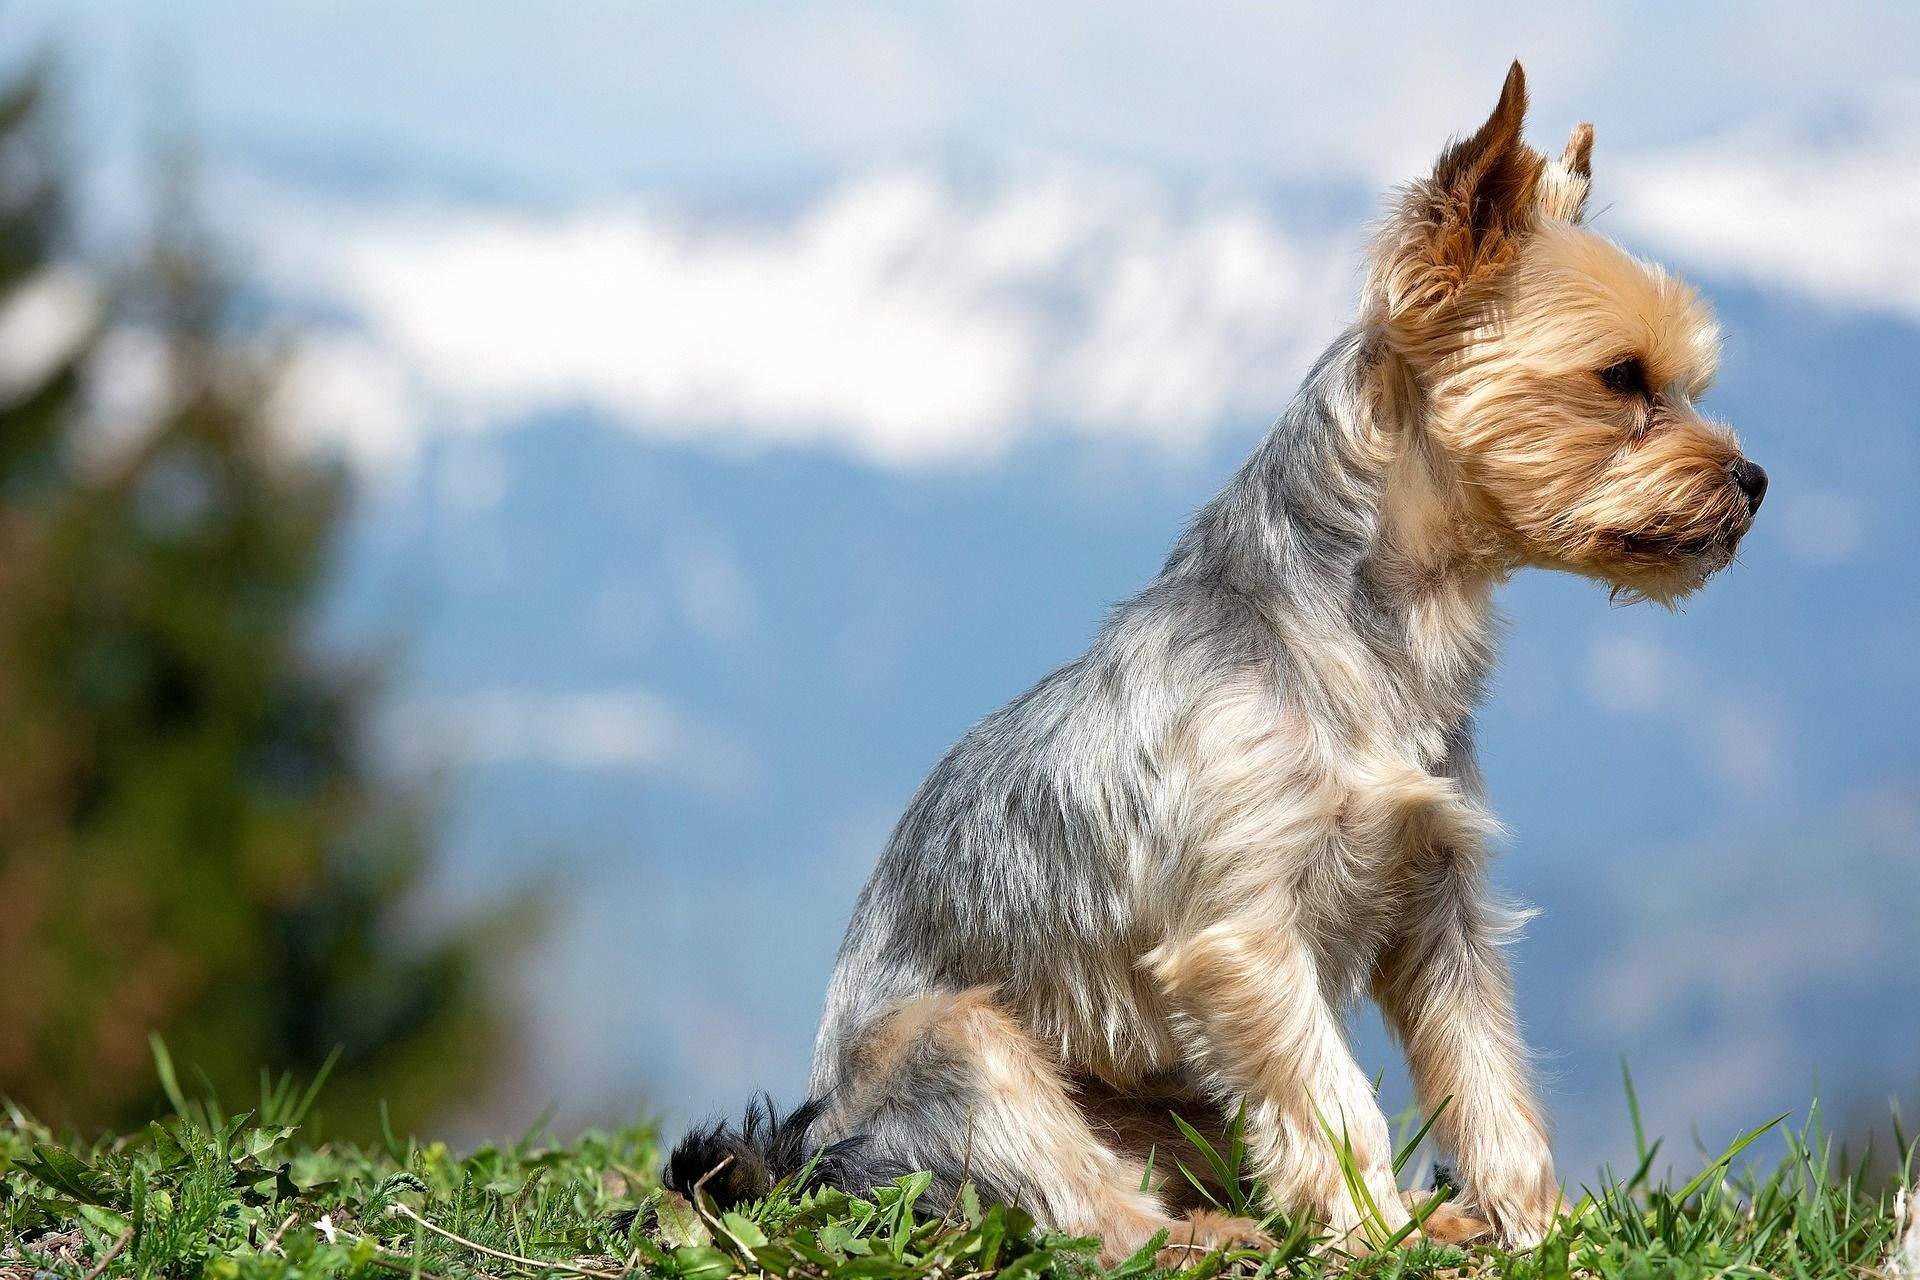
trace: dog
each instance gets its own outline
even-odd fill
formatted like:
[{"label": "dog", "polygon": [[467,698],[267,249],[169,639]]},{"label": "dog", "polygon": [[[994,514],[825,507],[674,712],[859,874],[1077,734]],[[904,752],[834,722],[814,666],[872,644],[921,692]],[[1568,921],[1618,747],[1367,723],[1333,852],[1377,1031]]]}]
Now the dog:
[{"label": "dog", "polygon": [[[1168,1120],[1242,1118],[1248,1163],[1278,1211],[1309,1214],[1341,1241],[1408,1222],[1385,1117],[1349,1046],[1343,1013],[1368,994],[1380,1005],[1460,1182],[1452,1228],[1526,1248],[1550,1231],[1562,1198],[1502,955],[1521,917],[1488,887],[1489,844],[1498,831],[1475,760],[1473,716],[1496,654],[1495,588],[1524,566],[1583,574],[1629,599],[1677,601],[1731,562],[1767,488],[1729,430],[1694,407],[1716,372],[1717,323],[1694,290],[1585,227],[1593,131],[1583,123],[1553,161],[1523,142],[1526,84],[1516,61],[1488,120],[1397,196],[1373,240],[1358,320],[1319,358],[1294,401],[1230,483],[1195,516],[1152,583],[1115,609],[1088,651],[976,725],[932,770],[895,829],[855,907],[826,1000],[807,1105],[790,1118],[755,1109],[744,1126],[696,1129],[669,1160],[668,1184],[737,1201],[800,1169],[853,1189],[914,1169],[1027,1207],[1045,1226],[1101,1237],[1112,1261],[1163,1231],[1195,1250],[1263,1242],[1257,1225],[1194,1206],[1165,1174],[1186,1145]],[[1342,1174],[1347,1149],[1367,1195]]]}]

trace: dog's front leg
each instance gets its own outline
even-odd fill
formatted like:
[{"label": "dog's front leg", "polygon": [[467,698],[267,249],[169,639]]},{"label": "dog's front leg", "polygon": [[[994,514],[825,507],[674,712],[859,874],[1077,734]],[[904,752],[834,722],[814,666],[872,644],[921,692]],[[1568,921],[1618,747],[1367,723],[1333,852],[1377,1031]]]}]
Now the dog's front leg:
[{"label": "dog's front leg", "polygon": [[1440,854],[1412,903],[1400,938],[1384,955],[1376,974],[1375,993],[1390,1027],[1403,1042],[1418,1096],[1429,1113],[1449,1099],[1434,1128],[1443,1146],[1455,1155],[1467,1195],[1510,1245],[1536,1244],[1550,1228],[1560,1196],[1545,1126],[1534,1096],[1529,1061],[1513,1006],[1511,982],[1501,948],[1516,923],[1511,913],[1491,899],[1477,869],[1463,858]]},{"label": "dog's front leg", "polygon": [[1290,1212],[1309,1211],[1343,1238],[1354,1235],[1366,1214],[1345,1182],[1335,1141],[1348,1143],[1384,1227],[1395,1229],[1409,1217],[1396,1188],[1389,1131],[1368,1078],[1352,1056],[1341,1019],[1325,993],[1313,951],[1302,937],[1265,921],[1225,921],[1155,951],[1147,960],[1180,1023],[1189,1059],[1225,1094],[1246,1104],[1248,1148],[1277,1205]]}]

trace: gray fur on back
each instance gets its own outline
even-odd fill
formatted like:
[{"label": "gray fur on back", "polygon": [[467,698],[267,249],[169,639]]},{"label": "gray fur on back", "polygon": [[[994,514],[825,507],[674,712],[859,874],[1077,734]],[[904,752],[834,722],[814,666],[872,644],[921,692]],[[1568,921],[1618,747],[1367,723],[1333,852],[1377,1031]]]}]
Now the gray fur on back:
[{"label": "gray fur on back", "polygon": [[827,1097],[847,1073],[857,1039],[889,1005],[919,995],[992,983],[1025,1025],[1076,1069],[1123,1080],[1178,1066],[1159,999],[1132,963],[1158,943],[1165,914],[1181,893],[1182,796],[1162,754],[1170,734],[1206,693],[1236,680],[1267,685],[1276,708],[1293,708],[1308,722],[1338,727],[1342,703],[1315,673],[1309,650],[1334,634],[1381,658],[1365,674],[1373,723],[1434,768],[1461,752],[1490,652],[1484,642],[1426,667],[1407,658],[1403,623],[1391,593],[1369,572],[1385,485],[1365,381],[1371,357],[1364,333],[1344,333],[1320,359],[1290,407],[1230,483],[1196,515],[1153,582],[1115,609],[1089,650],[974,726],[931,771],[892,834],[853,913],[830,987],[816,1049],[812,1092]]}]

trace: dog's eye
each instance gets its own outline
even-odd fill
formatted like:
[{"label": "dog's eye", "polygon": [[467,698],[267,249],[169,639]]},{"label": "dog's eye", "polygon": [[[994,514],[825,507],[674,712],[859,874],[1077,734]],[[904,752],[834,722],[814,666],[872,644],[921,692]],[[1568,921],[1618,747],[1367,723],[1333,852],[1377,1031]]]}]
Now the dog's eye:
[{"label": "dog's eye", "polygon": [[1638,357],[1627,357],[1599,371],[1598,375],[1603,384],[1610,390],[1618,394],[1644,396],[1648,389],[1644,367]]}]

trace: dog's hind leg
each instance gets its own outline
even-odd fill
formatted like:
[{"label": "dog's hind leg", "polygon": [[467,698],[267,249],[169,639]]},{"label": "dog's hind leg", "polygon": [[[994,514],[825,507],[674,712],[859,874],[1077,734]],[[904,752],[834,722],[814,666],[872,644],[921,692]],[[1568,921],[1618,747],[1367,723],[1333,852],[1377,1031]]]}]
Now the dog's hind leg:
[{"label": "dog's hind leg", "polygon": [[932,1170],[936,1180],[928,1196],[937,1208],[968,1179],[989,1197],[1020,1203],[1045,1224],[1071,1233],[1100,1236],[1108,1263],[1126,1257],[1162,1229],[1169,1231],[1168,1253],[1184,1255],[1241,1243],[1261,1243],[1256,1224],[1219,1215],[1170,1216],[1152,1190],[1143,1190],[1145,1164],[1097,1131],[1050,1054],[994,1000],[988,988],[911,999],[882,1015],[844,1051],[845,1074],[817,1131],[825,1141],[858,1136],[864,1157],[895,1168]]}]

